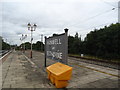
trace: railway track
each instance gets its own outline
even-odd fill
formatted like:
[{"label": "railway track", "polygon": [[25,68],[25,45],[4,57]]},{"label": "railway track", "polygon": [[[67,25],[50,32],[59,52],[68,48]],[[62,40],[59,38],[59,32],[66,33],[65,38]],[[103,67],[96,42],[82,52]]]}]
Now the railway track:
[{"label": "railway track", "polygon": [[[109,64],[108,65],[102,62],[101,63],[96,61],[95,63],[95,61],[91,61],[89,60],[83,59],[72,57],[68,57],[68,61],[70,66],[71,64],[74,68],[75,65],[76,68],[81,67],[83,67],[80,69],[85,68],[86,68],[86,69],[94,71],[105,74],[106,75],[108,75],[118,77],[120,78],[120,77],[117,72],[118,72],[118,70],[117,66],[116,66]],[[42,60],[41,62],[38,60],[42,59],[41,60],[43,59],[44,61],[44,55],[42,52],[41,55],[37,53],[36,55],[35,53],[34,59],[32,59],[28,58],[29,55],[28,54],[24,55],[27,61],[28,60],[32,65],[32,67],[34,67],[37,68],[35,67],[41,68],[39,67],[43,65],[41,65]],[[54,62],[54,61],[50,59],[47,63],[48,65],[48,62],[50,66],[51,64],[56,62],[57,61]],[[45,69],[42,70],[45,72]]]},{"label": "railway track", "polygon": [[119,64],[117,63],[116,63],[112,62],[114,63],[106,61],[95,60],[89,59],[89,60],[84,58],[76,57],[74,57],[70,56],[69,59],[72,60],[81,62],[85,62],[86,63],[98,65],[111,68],[115,69],[120,70]]}]

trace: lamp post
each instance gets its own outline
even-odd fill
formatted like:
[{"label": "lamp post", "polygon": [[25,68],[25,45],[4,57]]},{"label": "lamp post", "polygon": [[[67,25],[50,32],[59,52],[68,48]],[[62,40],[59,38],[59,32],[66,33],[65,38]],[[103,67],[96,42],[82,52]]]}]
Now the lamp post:
[{"label": "lamp post", "polygon": [[31,31],[31,47],[30,58],[32,58],[32,39],[33,41],[32,34],[34,30],[35,32],[37,25],[36,24],[32,25],[29,23],[28,24],[28,30]]},{"label": "lamp post", "polygon": [[41,34],[41,53],[43,50],[43,34]]},{"label": "lamp post", "polygon": [[23,35],[24,45],[24,51],[23,51],[25,54],[25,40],[27,36],[28,35]]},{"label": "lamp post", "polygon": [[21,43],[20,48],[21,52],[22,50],[22,39],[20,38]]},{"label": "lamp post", "polygon": [[25,42],[24,40],[24,45],[22,47],[22,42],[27,36],[28,35],[23,35],[22,33],[22,38],[20,38],[21,42],[21,49],[23,49],[23,53],[25,53]]}]

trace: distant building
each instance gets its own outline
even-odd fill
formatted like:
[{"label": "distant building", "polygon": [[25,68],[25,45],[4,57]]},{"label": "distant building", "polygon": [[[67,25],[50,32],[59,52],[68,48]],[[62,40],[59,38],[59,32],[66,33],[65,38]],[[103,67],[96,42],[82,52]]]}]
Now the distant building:
[{"label": "distant building", "polygon": [[118,3],[118,21],[120,24],[120,0]]}]

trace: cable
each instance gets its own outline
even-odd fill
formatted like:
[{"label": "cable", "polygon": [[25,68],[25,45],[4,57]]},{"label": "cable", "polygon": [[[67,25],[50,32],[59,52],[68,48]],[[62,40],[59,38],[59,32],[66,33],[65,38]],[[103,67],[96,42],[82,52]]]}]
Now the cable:
[{"label": "cable", "polygon": [[[85,28],[83,29],[87,29],[96,28],[100,26],[108,26],[105,24],[109,24],[110,25],[112,23],[106,23],[104,24],[98,25],[93,27]],[[85,32],[83,33],[85,34],[81,34],[82,36],[87,35],[87,32],[89,31]]]},{"label": "cable", "polygon": [[[98,14],[94,16],[88,18],[80,22],[83,22],[81,23],[86,22],[92,19],[96,18],[96,17],[109,12],[113,10],[115,10],[115,8],[113,8],[111,9],[106,11]],[[75,26],[81,24],[79,23],[75,23],[77,24],[69,25],[66,27],[71,26]]]},{"label": "cable", "polygon": [[104,3],[116,8],[119,8],[109,3],[104,1],[105,0],[99,0],[103,2],[104,2]]}]

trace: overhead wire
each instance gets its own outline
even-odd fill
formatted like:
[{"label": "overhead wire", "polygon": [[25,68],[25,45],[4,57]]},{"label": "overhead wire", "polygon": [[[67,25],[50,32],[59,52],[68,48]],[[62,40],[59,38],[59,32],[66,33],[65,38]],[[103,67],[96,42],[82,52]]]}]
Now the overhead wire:
[{"label": "overhead wire", "polygon": [[[86,22],[97,17],[98,16],[103,15],[101,14],[105,14],[112,11],[116,9],[117,9],[119,8],[115,6],[102,0],[99,1],[101,1],[107,4],[108,4],[113,7],[113,8],[104,12],[102,12],[94,16],[88,18],[81,21],[82,23],[85,22]],[[72,26],[72,27],[80,24],[81,23],[76,23],[74,24],[69,25],[66,27]]]},{"label": "overhead wire", "polygon": [[105,0],[99,0],[102,1],[104,3],[116,8],[119,8],[115,6],[114,5],[104,1]]},{"label": "overhead wire", "polygon": [[[93,19],[103,14],[105,14],[112,11],[116,9],[115,7],[111,9],[104,12],[98,14],[94,16],[92,16],[84,20],[83,22],[81,21],[83,23]],[[102,26],[108,24],[112,24],[110,23],[105,23],[107,24],[102,24],[94,27],[86,28],[87,29],[95,28],[99,26]],[[77,24],[73,24],[72,27],[80,24],[81,23],[75,23]],[[81,34],[83,36],[87,34]],[[70,24],[69,26],[71,26]]]},{"label": "overhead wire", "polygon": [[[95,18],[103,14],[105,14],[114,10],[116,9],[114,8],[107,10],[104,12],[98,14],[94,16],[92,16],[88,18],[81,21],[83,24],[85,22],[86,24],[86,22]],[[66,27],[73,26],[71,27],[78,25],[82,23],[74,23],[76,24],[69,25]]]},{"label": "overhead wire", "polygon": [[97,27],[103,26],[107,26],[108,24],[112,24],[110,23],[106,23],[104,24],[103,24],[91,27],[87,28],[83,28],[86,29],[91,29],[92,28],[97,29]]},{"label": "overhead wire", "polygon": [[[106,23],[104,24],[99,25],[92,27],[86,28],[84,28],[88,30],[89,29],[93,29],[91,28],[97,29],[97,27],[102,26],[102,27],[110,25],[112,23]],[[84,39],[86,38],[85,37],[89,31],[87,31],[82,34],[80,34],[80,38],[81,36],[83,41]],[[83,37],[84,37],[84,38],[83,38]]]}]

